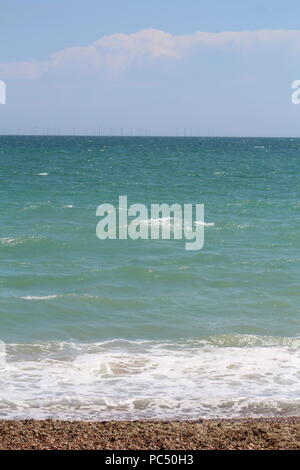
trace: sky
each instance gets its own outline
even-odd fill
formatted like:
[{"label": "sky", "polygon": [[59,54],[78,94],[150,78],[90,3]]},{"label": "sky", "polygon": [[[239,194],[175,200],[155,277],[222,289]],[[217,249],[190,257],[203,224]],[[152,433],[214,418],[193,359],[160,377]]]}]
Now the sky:
[{"label": "sky", "polygon": [[6,105],[0,105],[0,133],[25,134],[177,135],[242,136],[300,136],[300,106],[292,103],[292,82],[300,78],[300,2],[292,0],[255,0],[249,1],[225,0],[154,0],[150,2],[142,0],[84,0],[0,0],[0,80],[5,81],[7,92]]}]

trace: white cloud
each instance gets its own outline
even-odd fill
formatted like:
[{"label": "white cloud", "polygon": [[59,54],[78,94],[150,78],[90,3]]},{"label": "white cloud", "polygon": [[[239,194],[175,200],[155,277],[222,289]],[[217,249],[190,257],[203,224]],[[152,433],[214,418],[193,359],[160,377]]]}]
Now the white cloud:
[{"label": "white cloud", "polygon": [[52,61],[45,62],[22,61],[18,62],[0,63],[0,74],[1,78],[8,79],[14,78],[27,79],[34,79],[40,77],[43,73],[47,71],[52,64]]},{"label": "white cloud", "polygon": [[177,44],[179,36],[174,36],[171,34],[163,31],[152,29],[142,30],[136,33],[125,35],[127,34],[114,34],[109,36],[105,36],[94,43],[95,45],[102,53],[112,55],[112,54],[124,56],[128,58],[133,57],[144,56],[153,59],[164,57],[178,57],[178,52]]},{"label": "white cloud", "polygon": [[178,60],[186,55],[201,52],[201,48],[209,47],[220,48],[235,48],[240,51],[252,47],[259,48],[263,45],[270,47],[286,47],[291,48],[297,52],[300,50],[300,30],[268,30],[212,33],[206,32],[198,32],[188,35],[174,35],[160,30],[148,29],[131,34],[115,34],[102,37],[89,46],[67,48],[52,54],[46,61],[0,63],[0,77],[4,79],[8,78],[34,79],[39,77],[51,69],[68,68],[81,70],[86,69],[107,69],[113,71],[120,71],[127,67],[136,60],[142,58],[151,61],[161,59]]}]

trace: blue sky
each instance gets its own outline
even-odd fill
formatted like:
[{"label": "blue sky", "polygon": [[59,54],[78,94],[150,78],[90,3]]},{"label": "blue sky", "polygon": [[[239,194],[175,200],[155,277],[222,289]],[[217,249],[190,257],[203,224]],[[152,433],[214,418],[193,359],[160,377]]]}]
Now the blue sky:
[{"label": "blue sky", "polygon": [[300,4],[295,1],[257,1],[213,0],[209,1],[189,0],[154,0],[150,3],[142,0],[112,0],[108,2],[99,0],[0,0],[1,25],[0,34],[0,78],[7,83],[7,105],[0,105],[0,131],[22,133],[52,133],[60,129],[60,133],[94,133],[103,132],[107,133],[142,134],[147,129],[148,134],[175,134],[178,127],[180,135],[259,135],[300,136],[300,107],[291,103],[291,82],[300,78]]}]

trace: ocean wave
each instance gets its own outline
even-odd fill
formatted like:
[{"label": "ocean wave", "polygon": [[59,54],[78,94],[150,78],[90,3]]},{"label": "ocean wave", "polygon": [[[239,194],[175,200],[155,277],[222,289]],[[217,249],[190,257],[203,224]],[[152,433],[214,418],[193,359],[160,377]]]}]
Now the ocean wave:
[{"label": "ocean wave", "polygon": [[[172,229],[176,227],[180,227],[184,224],[184,220],[182,221],[177,219],[173,217],[163,217],[159,218],[151,218],[138,220],[134,219],[130,222],[129,223],[134,225],[155,226],[163,227],[168,226]],[[207,227],[211,227],[215,225],[215,222],[193,221],[193,225],[197,226],[198,225],[204,226]],[[192,225],[186,227],[189,229],[192,229]],[[120,225],[123,227],[127,227],[129,225]]]},{"label": "ocean wave", "polygon": [[200,417],[265,416],[300,414],[300,402],[298,393],[300,350],[300,338],[273,338],[245,335],[227,335],[198,340],[167,341],[163,342],[114,340],[89,344],[59,342],[7,345],[7,362],[1,372],[0,381],[0,416],[8,418],[25,417],[43,418],[48,417],[80,419],[118,419],[157,418],[194,419]]},{"label": "ocean wave", "polygon": [[229,398],[222,400],[209,399],[205,400],[190,399],[175,400],[162,398],[158,399],[130,398],[122,400],[111,399],[110,397],[87,399],[80,398],[76,394],[58,398],[44,398],[29,400],[24,404],[19,401],[7,400],[0,401],[0,418],[13,420],[22,419],[47,419],[99,421],[106,420],[134,420],[141,419],[184,420],[238,418],[279,417],[300,416],[300,400],[285,401],[277,400],[250,400],[243,398],[236,400]]},{"label": "ocean wave", "polygon": [[38,236],[19,236],[17,237],[8,237],[0,238],[0,244],[1,244],[5,246],[13,247],[17,245],[21,245],[28,242],[35,242],[40,241],[46,239],[46,237]]},{"label": "ocean wave", "polygon": [[77,293],[79,294],[73,293],[66,293],[64,294],[59,294],[39,295],[30,295],[18,297],[19,299],[26,300],[49,300],[59,298],[65,298],[74,297],[80,299],[97,299],[106,300],[108,299],[100,296],[84,293]]},{"label": "ocean wave", "polygon": [[17,243],[17,239],[12,237],[3,237],[5,238],[0,238],[0,242],[2,245],[9,246],[13,244],[16,244]]},{"label": "ocean wave", "polygon": [[28,296],[19,297],[20,299],[27,300],[46,300],[53,299],[59,297],[58,295],[54,295],[40,296],[32,296],[28,295]]},{"label": "ocean wave", "polygon": [[207,227],[212,227],[216,224],[213,222],[211,222],[207,223],[209,222],[199,221],[195,221],[195,225],[199,225]]}]

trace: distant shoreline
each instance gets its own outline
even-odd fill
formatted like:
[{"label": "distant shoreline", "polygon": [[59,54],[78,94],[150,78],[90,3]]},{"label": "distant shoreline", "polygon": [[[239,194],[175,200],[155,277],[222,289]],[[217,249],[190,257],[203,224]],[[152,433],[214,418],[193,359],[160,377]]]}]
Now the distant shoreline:
[{"label": "distant shoreline", "polygon": [[199,450],[203,449],[212,450],[277,450],[281,449],[300,450],[300,417],[277,417],[275,418],[254,418],[184,421],[101,421],[92,421],[28,420],[17,421],[0,420],[0,450],[15,450],[35,449],[42,450],[72,450],[87,449],[110,450]]}]

